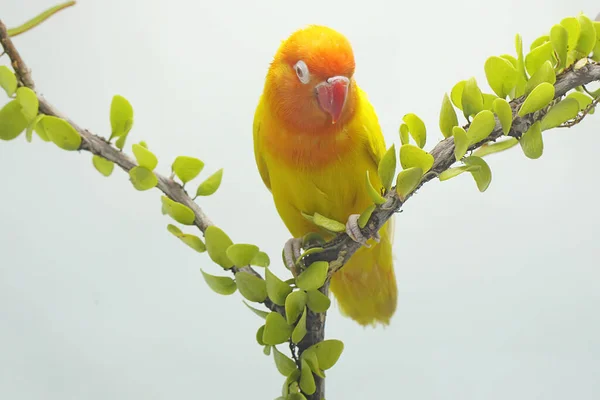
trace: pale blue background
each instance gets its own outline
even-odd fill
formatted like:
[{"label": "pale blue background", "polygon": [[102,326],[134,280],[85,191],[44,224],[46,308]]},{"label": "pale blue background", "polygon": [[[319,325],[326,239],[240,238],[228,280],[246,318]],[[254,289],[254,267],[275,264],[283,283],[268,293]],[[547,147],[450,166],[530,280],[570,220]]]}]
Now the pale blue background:
[{"label": "pale blue background", "polygon": [[[128,97],[136,115],[130,143],[144,139],[160,158],[159,170],[167,174],[173,158],[182,154],[200,157],[207,163],[203,177],[225,166],[224,183],[217,195],[199,201],[206,212],[238,242],[256,242],[276,260],[288,235],[254,166],[251,130],[253,114],[268,64],[280,41],[297,28],[310,23],[328,24],[346,34],[355,48],[358,81],[376,107],[388,144],[398,141],[397,130],[403,114],[416,111],[429,127],[428,150],[441,138],[436,122],[442,97],[456,81],[474,76],[484,85],[483,63],[488,56],[514,52],[514,34],[523,33],[526,46],[562,18],[583,11],[593,18],[600,10],[597,0],[417,2],[347,1],[226,1],[85,0],[14,41],[31,69],[40,92],[79,124],[99,134],[109,134],[108,109],[114,93]],[[577,128],[545,133],[545,152],[541,160],[527,160],[518,149],[488,158],[495,177],[488,191],[481,195],[468,175],[448,182],[432,182],[408,203],[397,220],[396,245],[399,306],[390,328],[364,329],[341,316],[335,307],[329,314],[327,337],[343,339],[347,346],[338,366],[328,373],[327,399],[399,398],[420,400],[447,399],[596,399],[600,397],[600,267],[597,156],[600,116],[594,115]],[[269,399],[277,397],[283,380],[253,338],[261,321],[242,306],[240,296],[220,297],[207,289],[198,269],[219,273],[205,254],[198,255],[167,233],[157,191],[137,193],[120,170],[106,180],[91,167],[91,155],[64,152],[37,139],[30,145],[22,138],[0,144],[1,205],[0,210],[0,398],[16,400],[116,399]],[[12,27],[54,4],[56,0],[0,0],[0,18]]]}]

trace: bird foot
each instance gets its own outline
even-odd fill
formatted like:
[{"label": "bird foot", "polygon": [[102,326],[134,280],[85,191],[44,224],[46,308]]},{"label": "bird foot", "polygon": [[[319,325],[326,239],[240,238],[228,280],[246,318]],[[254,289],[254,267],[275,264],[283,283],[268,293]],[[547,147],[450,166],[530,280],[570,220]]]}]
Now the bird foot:
[{"label": "bird foot", "polygon": [[[360,216],[359,214],[353,214],[349,216],[346,226],[346,232],[351,239],[358,243],[359,243],[368,248],[372,246],[367,243],[368,237],[366,237],[362,234],[360,226],[358,224],[358,220]],[[373,235],[373,238],[378,244],[380,240],[380,236],[378,232]]]},{"label": "bird foot", "polygon": [[297,275],[296,261],[298,260],[301,254],[302,240],[301,238],[291,238],[285,243],[283,251],[283,256],[285,263],[286,267],[291,271],[294,277],[298,276]]}]

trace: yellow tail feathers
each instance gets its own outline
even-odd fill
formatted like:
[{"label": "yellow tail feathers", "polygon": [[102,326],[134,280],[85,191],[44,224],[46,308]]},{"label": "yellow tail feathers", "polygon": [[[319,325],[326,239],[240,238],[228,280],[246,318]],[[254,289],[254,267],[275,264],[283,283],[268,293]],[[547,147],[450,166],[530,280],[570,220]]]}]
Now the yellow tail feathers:
[{"label": "yellow tail feathers", "polygon": [[332,277],[330,288],[338,301],[341,312],[362,325],[374,325],[378,322],[387,325],[396,309],[397,301],[397,287],[393,265],[391,244],[393,225],[387,222],[380,231],[381,240],[378,244],[371,240],[372,246],[370,248],[362,247],[354,254],[346,265]]}]

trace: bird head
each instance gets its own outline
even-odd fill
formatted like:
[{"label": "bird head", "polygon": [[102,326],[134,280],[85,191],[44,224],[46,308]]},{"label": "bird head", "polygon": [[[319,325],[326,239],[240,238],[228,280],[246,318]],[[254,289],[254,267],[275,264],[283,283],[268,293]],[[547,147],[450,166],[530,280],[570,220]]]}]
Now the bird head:
[{"label": "bird head", "polygon": [[354,110],[356,91],[353,77],[355,66],[353,51],[347,38],[338,32],[328,27],[312,25],[295,32],[281,44],[271,64],[267,77],[266,92],[276,113],[286,122],[300,128],[315,130],[319,128],[339,124],[351,117]]}]

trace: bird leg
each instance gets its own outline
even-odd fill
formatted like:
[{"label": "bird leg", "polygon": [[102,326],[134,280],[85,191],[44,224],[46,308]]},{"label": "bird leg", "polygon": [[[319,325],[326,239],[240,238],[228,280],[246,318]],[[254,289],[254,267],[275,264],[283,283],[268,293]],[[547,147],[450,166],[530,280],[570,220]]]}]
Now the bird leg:
[{"label": "bird leg", "polygon": [[[367,244],[367,240],[369,239],[362,234],[361,229],[358,223],[358,220],[360,216],[359,214],[353,214],[349,216],[346,226],[346,232],[350,238],[356,242],[361,244],[366,247],[370,249],[371,245]],[[380,240],[380,236],[378,232],[374,233],[373,238],[378,244]]]},{"label": "bird leg", "polygon": [[295,278],[297,275],[296,261],[298,260],[301,254],[302,238],[291,238],[285,243],[283,251],[283,255],[286,266],[292,273]]}]

